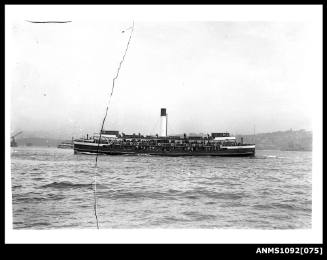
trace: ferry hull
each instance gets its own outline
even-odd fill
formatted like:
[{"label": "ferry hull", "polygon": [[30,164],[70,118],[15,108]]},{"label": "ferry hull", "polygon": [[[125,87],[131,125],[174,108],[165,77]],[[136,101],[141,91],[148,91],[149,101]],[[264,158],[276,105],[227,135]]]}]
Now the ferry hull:
[{"label": "ferry hull", "polygon": [[240,157],[247,156],[255,156],[255,148],[252,146],[247,147],[243,146],[239,148],[237,147],[227,148],[214,151],[207,151],[198,149],[198,151],[178,151],[178,149],[173,149],[165,150],[162,148],[154,150],[148,149],[137,149],[137,147],[124,148],[118,147],[113,147],[108,145],[100,144],[99,148],[98,145],[94,143],[90,144],[86,143],[74,143],[74,153],[94,154],[119,155],[142,155],[165,156],[170,156],[172,157],[183,156],[236,156]]}]

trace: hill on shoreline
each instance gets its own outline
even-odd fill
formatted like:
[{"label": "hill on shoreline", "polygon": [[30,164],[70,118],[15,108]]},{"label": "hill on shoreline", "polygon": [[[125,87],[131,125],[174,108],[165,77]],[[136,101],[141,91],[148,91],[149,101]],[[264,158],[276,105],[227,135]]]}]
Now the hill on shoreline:
[{"label": "hill on shoreline", "polygon": [[56,147],[61,143],[64,141],[68,141],[67,140],[61,139],[45,138],[35,137],[27,137],[23,138],[17,138],[16,141],[18,146],[27,146],[46,147]]},{"label": "hill on shoreline", "polygon": [[256,143],[256,149],[263,150],[274,150],[297,151],[312,151],[312,132],[301,129],[302,130],[296,130],[280,131],[268,133],[261,133],[254,135],[236,135],[238,141],[242,136],[245,143]]}]

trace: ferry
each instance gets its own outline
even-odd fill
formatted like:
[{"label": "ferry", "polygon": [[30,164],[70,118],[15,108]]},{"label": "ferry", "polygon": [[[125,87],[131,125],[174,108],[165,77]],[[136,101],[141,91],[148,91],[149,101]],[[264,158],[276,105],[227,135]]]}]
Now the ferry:
[{"label": "ferry", "polygon": [[224,133],[218,132],[209,134],[205,136],[193,136],[184,134],[181,136],[171,136],[167,135],[167,117],[166,108],[161,108],[161,126],[160,135],[153,136],[137,134],[128,135],[117,131],[108,131],[104,130],[94,136],[90,137],[75,139],[73,142],[74,153],[117,155],[145,155],[168,156],[255,156],[255,144],[249,144],[243,143],[243,137],[238,143],[236,138],[225,132]]}]

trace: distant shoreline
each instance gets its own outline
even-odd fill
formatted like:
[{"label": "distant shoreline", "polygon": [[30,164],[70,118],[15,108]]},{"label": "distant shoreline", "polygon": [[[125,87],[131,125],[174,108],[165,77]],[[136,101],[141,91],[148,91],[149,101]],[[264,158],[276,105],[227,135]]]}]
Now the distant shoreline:
[{"label": "distant shoreline", "polygon": [[[256,143],[256,150],[270,150],[293,151],[312,151],[312,132],[304,130],[289,130],[287,131],[279,131],[268,133],[261,133],[254,135],[236,135],[237,140],[240,142],[242,137],[245,143]],[[71,142],[73,139],[57,139],[53,138],[33,137],[23,137],[15,139],[19,147],[56,147],[60,144],[64,142]]]}]

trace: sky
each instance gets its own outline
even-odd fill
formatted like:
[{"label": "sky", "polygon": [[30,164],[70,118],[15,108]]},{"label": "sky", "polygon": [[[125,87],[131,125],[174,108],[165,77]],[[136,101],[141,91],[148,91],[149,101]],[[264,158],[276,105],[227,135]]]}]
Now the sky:
[{"label": "sky", "polygon": [[[303,129],[312,130],[312,118],[315,112],[315,104],[322,88],[317,79],[321,77],[321,42],[317,41],[320,36],[313,23],[305,21],[228,21],[204,20],[198,21],[190,19],[176,21],[135,19],[135,27],[128,50],[117,79],[104,129],[128,133],[157,134],[160,128],[160,108],[167,108],[168,118],[168,134],[193,133],[230,132],[234,134],[250,134],[254,132],[268,132],[291,129]],[[113,80],[127,44],[130,31],[121,32],[132,25],[132,19],[113,20],[95,16],[79,17],[66,24],[36,24],[27,22],[29,17],[16,15],[6,26],[6,46],[10,41],[10,51],[5,53],[10,62],[6,69],[10,79],[6,83],[6,90],[10,89],[10,114],[11,132],[23,131],[37,134],[44,133],[57,138],[78,137],[99,132],[108,102]]]}]

